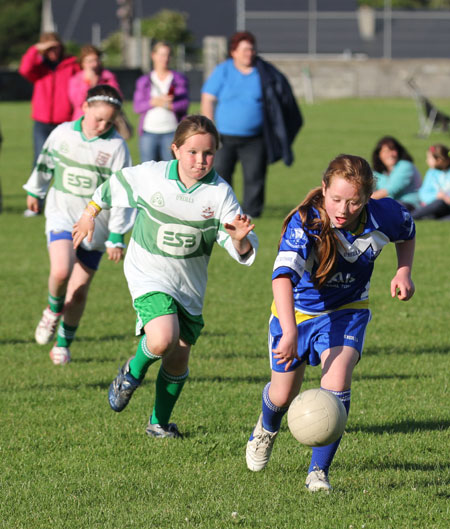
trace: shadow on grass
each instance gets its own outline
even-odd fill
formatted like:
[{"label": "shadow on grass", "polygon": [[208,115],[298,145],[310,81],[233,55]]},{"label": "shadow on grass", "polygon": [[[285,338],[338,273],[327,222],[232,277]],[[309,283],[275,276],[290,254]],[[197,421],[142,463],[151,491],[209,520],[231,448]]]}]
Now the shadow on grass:
[{"label": "shadow on grass", "polygon": [[450,420],[436,420],[422,421],[406,420],[404,421],[391,423],[387,423],[380,425],[370,425],[354,427],[348,426],[347,431],[370,433],[382,435],[389,434],[395,434],[402,433],[402,434],[426,431],[442,431],[450,428]]},{"label": "shadow on grass", "polygon": [[202,383],[206,382],[209,383],[213,382],[218,383],[244,383],[251,384],[256,383],[260,384],[267,383],[270,379],[270,372],[266,375],[262,376],[220,376],[216,375],[195,377],[197,376],[188,377],[191,383]]},{"label": "shadow on grass", "polygon": [[[362,381],[373,380],[375,381],[380,380],[402,380],[417,379],[417,375],[413,374],[409,375],[405,374],[366,374],[354,373],[351,380],[355,381],[357,380],[359,381],[364,380]],[[422,375],[422,378],[426,378],[426,376]]]},{"label": "shadow on grass", "polygon": [[[106,343],[109,341],[120,340],[124,340],[130,338],[130,334],[120,334],[115,335],[111,335],[91,337],[77,337],[75,344],[86,342],[102,342]],[[0,345],[7,345],[30,344],[36,344],[34,338],[24,339],[20,339],[12,338],[10,339],[0,339]],[[49,345],[51,348],[51,342]]]},{"label": "shadow on grass", "polygon": [[410,355],[413,354],[446,354],[450,353],[450,344],[440,344],[442,345],[407,348],[393,348],[393,349],[385,347],[369,347],[364,349],[363,356],[368,356],[384,354],[388,355],[391,354],[395,354],[396,356],[406,354]]}]

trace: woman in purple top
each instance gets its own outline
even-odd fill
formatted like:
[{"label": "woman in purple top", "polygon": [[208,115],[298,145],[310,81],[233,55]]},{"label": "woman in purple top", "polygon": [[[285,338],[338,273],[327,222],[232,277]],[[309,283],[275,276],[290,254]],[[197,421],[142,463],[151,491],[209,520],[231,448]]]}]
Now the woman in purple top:
[{"label": "woman in purple top", "polygon": [[187,79],[183,74],[169,69],[169,63],[171,55],[171,48],[167,43],[157,42],[153,47],[151,56],[153,67],[151,72],[137,79],[133,101],[134,111],[140,115],[139,126],[139,143],[141,162],[152,160],[159,161],[172,159],[171,145],[173,140],[173,136],[178,124],[186,115],[189,104],[188,85]]}]

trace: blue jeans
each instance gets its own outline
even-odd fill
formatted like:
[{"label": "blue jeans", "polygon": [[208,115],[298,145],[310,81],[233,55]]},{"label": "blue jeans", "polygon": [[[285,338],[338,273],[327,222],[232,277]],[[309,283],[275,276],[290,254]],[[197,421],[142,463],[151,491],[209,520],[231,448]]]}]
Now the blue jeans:
[{"label": "blue jeans", "polygon": [[49,134],[56,128],[57,124],[38,122],[40,121],[34,121],[33,132],[33,140],[34,152],[33,167],[35,166],[38,157]]},{"label": "blue jeans", "polygon": [[173,159],[171,148],[172,147],[174,132],[160,134],[156,133],[150,133],[144,131],[139,138],[139,145],[141,161],[142,162],[153,160],[156,161],[168,161]]}]

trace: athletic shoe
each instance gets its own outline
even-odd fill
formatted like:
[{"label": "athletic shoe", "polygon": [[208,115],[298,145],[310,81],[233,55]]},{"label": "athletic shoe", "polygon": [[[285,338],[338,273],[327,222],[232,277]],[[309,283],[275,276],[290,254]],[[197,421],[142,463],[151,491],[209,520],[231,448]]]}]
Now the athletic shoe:
[{"label": "athletic shoe", "polygon": [[309,473],[306,479],[305,485],[308,490],[312,492],[323,490],[329,492],[332,488],[328,480],[327,476],[323,470],[318,468],[319,467],[314,467],[314,470]]},{"label": "athletic shoe", "polygon": [[49,354],[52,361],[54,365],[63,365],[69,363],[71,360],[70,350],[66,347],[58,346],[55,344],[51,350]]},{"label": "athletic shoe", "polygon": [[37,343],[41,345],[45,345],[51,342],[55,335],[62,313],[53,313],[48,306],[44,311],[40,321],[35,331],[35,339]]},{"label": "athletic shoe", "polygon": [[248,469],[255,472],[259,471],[265,468],[270,458],[274,442],[278,432],[271,432],[264,429],[262,425],[262,412],[252,433],[253,438],[248,441],[246,449],[246,460]]},{"label": "athletic shoe", "polygon": [[34,217],[40,215],[40,212],[35,212],[29,209],[26,209],[25,211],[24,209],[23,216],[26,218]]},{"label": "athletic shoe", "polygon": [[150,419],[146,428],[146,432],[150,437],[163,438],[183,438],[183,435],[179,431],[175,423],[170,423],[166,425],[155,424],[151,424]]},{"label": "athletic shoe", "polygon": [[124,365],[120,368],[117,376],[110,385],[108,393],[108,398],[110,406],[115,412],[121,412],[127,405],[131,398],[133,393],[140,385],[140,381],[135,378],[131,375],[129,366],[130,362],[134,357],[130,357]]}]

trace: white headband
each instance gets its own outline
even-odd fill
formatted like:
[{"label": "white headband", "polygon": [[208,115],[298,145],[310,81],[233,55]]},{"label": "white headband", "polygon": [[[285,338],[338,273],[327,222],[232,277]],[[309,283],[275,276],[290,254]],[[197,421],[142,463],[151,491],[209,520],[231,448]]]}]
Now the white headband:
[{"label": "white headband", "polygon": [[109,103],[118,106],[119,108],[123,105],[122,104],[120,100],[116,98],[104,95],[98,95],[90,97],[86,100],[88,103],[96,101],[101,101]]}]

